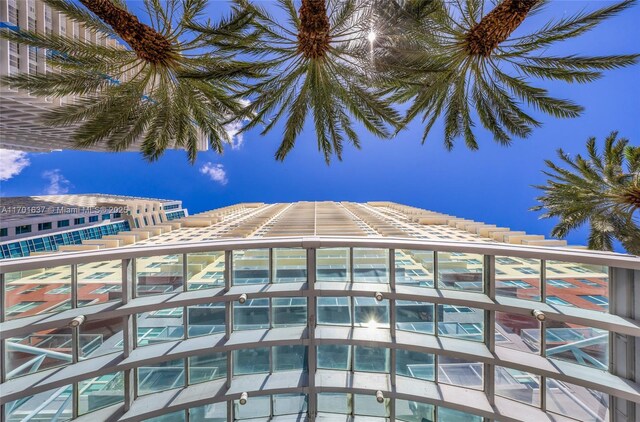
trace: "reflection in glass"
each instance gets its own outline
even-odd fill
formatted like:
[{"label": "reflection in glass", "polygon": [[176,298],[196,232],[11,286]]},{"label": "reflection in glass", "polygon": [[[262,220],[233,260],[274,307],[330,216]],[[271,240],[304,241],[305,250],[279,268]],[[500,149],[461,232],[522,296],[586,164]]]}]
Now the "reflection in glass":
[{"label": "reflection in glass", "polygon": [[183,314],[184,308],[181,307],[177,308],[167,308],[140,314],[137,314],[137,346],[139,347],[157,343],[176,340],[183,339],[184,335]]},{"label": "reflection in glass", "polygon": [[258,284],[269,284],[269,249],[254,249],[252,250],[233,250],[233,285]]},{"label": "reflection in glass", "polygon": [[4,406],[5,413],[4,418],[7,422],[38,421],[50,421],[52,415],[59,415],[59,420],[70,420],[72,417],[72,386],[69,385],[22,398],[18,400],[6,403]]},{"label": "reflection in glass", "polygon": [[546,382],[547,387],[546,394],[547,411],[556,413],[570,417],[585,422],[604,422],[609,420],[609,395],[586,388],[548,378],[547,377]]},{"label": "reflection in glass", "polygon": [[483,364],[479,362],[471,362],[466,360],[445,356],[439,356],[438,361],[438,382],[446,384],[461,386],[467,388],[483,390]]},{"label": "reflection in glass", "polygon": [[389,300],[383,299],[382,301],[378,301],[373,297],[354,297],[354,324],[357,326],[373,328],[389,328]]},{"label": "reflection in glass", "polygon": [[187,272],[188,276],[187,287],[188,290],[200,290],[204,289],[224,287],[225,283],[225,255],[224,251],[211,251],[213,252],[191,253],[187,255]]},{"label": "reflection in glass", "polygon": [[136,297],[170,293],[174,291],[182,291],[184,282],[183,271],[183,254],[168,255],[138,258],[135,259],[136,268]]},{"label": "reflection in glass", "polygon": [[78,292],[78,306],[101,303],[112,301],[121,301],[122,295],[122,260],[114,260],[112,261],[101,262],[86,264],[79,264],[77,268]]},{"label": "reflection in glass", "polygon": [[316,263],[317,267],[316,272],[316,280],[320,282],[323,281],[330,281],[349,282],[351,278],[350,269],[350,253],[348,248],[327,248],[325,249],[318,249],[316,252]]},{"label": "reflection in glass", "polygon": [[540,406],[540,376],[526,372],[509,368],[505,368],[500,366],[495,366],[495,394],[514,400],[535,406]]},{"label": "reflection in glass", "polygon": [[227,374],[227,352],[216,352],[206,355],[189,357],[189,384],[195,384],[221,378],[226,378]]},{"label": "reflection in glass", "polygon": [[272,396],[273,404],[273,416],[286,415],[294,414],[294,415],[307,413],[307,394],[278,394]]},{"label": "reflection in glass", "polygon": [[244,330],[267,329],[269,328],[269,299],[249,299],[243,304],[236,302],[233,303],[233,330]]},{"label": "reflection in glass", "polygon": [[101,319],[97,316],[87,320],[79,326],[79,353],[80,359],[99,356],[111,353],[120,352],[123,350],[123,318]]},{"label": "reflection in glass", "polygon": [[353,248],[353,272],[354,282],[385,283],[389,283],[389,251],[385,249]]},{"label": "reflection in glass", "polygon": [[9,379],[55,367],[68,365],[72,363],[72,345],[73,341],[70,328],[66,328],[55,329],[26,334],[5,340],[5,364],[6,378]]},{"label": "reflection in glass", "polygon": [[390,416],[390,400],[386,397],[382,403],[378,403],[376,399],[375,395],[354,394],[353,398],[354,406],[354,415],[381,417],[385,418]]},{"label": "reflection in glass", "polygon": [[536,301],[540,301],[541,269],[541,261],[537,259],[497,256],[495,257],[496,277],[496,295]]},{"label": "reflection in glass", "polygon": [[227,402],[220,402],[192,408],[188,409],[189,415],[189,421],[208,422],[227,422]]},{"label": "reflection in glass", "polygon": [[552,305],[570,306],[603,312],[608,312],[609,304],[609,297],[608,278],[609,268],[605,266],[555,261],[546,261],[546,302]]},{"label": "reflection in glass", "polygon": [[274,283],[301,282],[307,282],[307,274],[306,249],[280,249],[273,249],[273,265],[275,272]]},{"label": "reflection in glass", "polygon": [[495,312],[496,330],[496,345],[522,351],[533,353],[540,353],[540,323],[536,318],[531,315],[526,315],[501,312]]},{"label": "reflection in glass", "polygon": [[482,417],[465,412],[457,410],[442,407],[438,407],[438,422],[484,422]]},{"label": "reflection in glass", "polygon": [[5,319],[9,320],[52,312],[58,312],[72,308],[71,299],[71,266],[61,266],[27,271],[15,272],[5,274],[4,285],[5,301],[4,305]]},{"label": "reflection in glass", "polygon": [[317,400],[318,412],[340,414],[351,414],[352,404],[352,395],[347,393],[317,393]]},{"label": "reflection in glass", "polygon": [[398,375],[431,381],[435,381],[435,360],[433,354],[397,349],[396,352],[396,370]]},{"label": "reflection in glass", "polygon": [[249,349],[233,350],[233,375],[239,375],[262,373],[268,373],[270,370],[270,348],[258,348],[256,349]]},{"label": "reflection in glass", "polygon": [[453,289],[458,290],[480,292],[484,291],[483,272],[483,255],[464,253],[459,253],[437,252],[438,272],[438,286],[442,289]]},{"label": "reflection in glass", "polygon": [[185,359],[177,359],[144,366],[137,368],[137,378],[138,394],[141,395],[149,394],[170,389],[182,387],[185,385]]},{"label": "reflection in glass", "polygon": [[344,345],[326,344],[326,345],[317,345],[317,365],[319,369],[351,370],[351,364],[350,345]]},{"label": "reflection in glass", "polygon": [[300,370],[307,371],[308,365],[307,347],[302,345],[291,345],[287,346],[276,346],[272,348],[273,372],[277,371]]},{"label": "reflection in glass", "polygon": [[79,406],[78,410],[80,415],[87,413],[118,403],[124,402],[124,376],[121,371],[116,373],[108,374],[86,380],[80,381],[78,385],[79,397]]},{"label": "reflection in glass", "polygon": [[351,326],[351,305],[349,297],[317,297],[317,323],[320,325],[334,325]]},{"label": "reflection in glass", "polygon": [[225,306],[224,302],[219,302],[215,303],[187,306],[188,337],[194,337],[216,333],[225,332]]},{"label": "reflection in glass", "polygon": [[412,401],[396,399],[395,406],[396,404],[396,420],[406,422],[416,422],[435,421],[435,407],[434,405]]},{"label": "reflection in glass", "polygon": [[438,327],[438,334],[447,337],[452,337],[474,341],[483,341],[484,337],[484,311],[480,309],[466,307],[462,306],[446,305],[438,305],[438,314],[439,318]]},{"label": "reflection in glass", "polygon": [[406,284],[424,287],[434,287],[434,252],[430,251],[408,250],[395,250],[395,264],[396,284]]},{"label": "reflection in glass", "polygon": [[241,420],[265,417],[269,417],[271,413],[271,397],[267,395],[268,396],[256,396],[250,397],[246,404],[240,405],[239,401],[234,401],[234,415],[236,420]]},{"label": "reflection in glass", "polygon": [[430,303],[415,301],[396,300],[396,327],[398,330],[411,331],[430,334],[434,334],[434,305]]},{"label": "reflection in glass", "polygon": [[145,422],[186,422],[186,415],[185,411],[181,410],[181,411],[172,412],[167,414],[147,419],[145,419]]},{"label": "reflection in glass", "polygon": [[272,298],[272,309],[273,327],[306,326],[307,324],[307,297],[292,297],[290,298]]},{"label": "reflection in glass", "polygon": [[354,371],[390,373],[390,356],[388,348],[361,346],[354,346]]},{"label": "reflection in glass", "polygon": [[556,321],[552,321],[547,324],[545,340],[545,355],[549,358],[563,360],[603,370],[608,370],[609,336],[609,332],[605,330],[581,326],[574,324],[567,324]]}]

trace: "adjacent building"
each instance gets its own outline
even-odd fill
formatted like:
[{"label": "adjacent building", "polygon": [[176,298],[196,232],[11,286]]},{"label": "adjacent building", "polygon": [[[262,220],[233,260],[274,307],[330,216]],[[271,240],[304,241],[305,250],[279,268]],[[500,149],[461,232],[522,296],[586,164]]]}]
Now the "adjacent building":
[{"label": "adjacent building", "polygon": [[[640,334],[640,304],[636,291],[640,276],[640,259],[626,255],[589,251],[540,236],[389,202],[299,202],[271,204],[243,203],[170,220],[166,230],[159,224],[132,229],[131,243],[116,245],[105,241],[75,246],[76,250],[0,261],[4,297],[0,334],[3,340],[3,409],[6,421],[38,420],[263,421],[596,421],[635,422],[640,414],[640,386],[636,369]],[[183,210],[179,201],[162,203],[164,223],[171,212]],[[138,198],[140,212],[150,199]],[[130,225],[137,212],[126,213]]]},{"label": "adjacent building", "polygon": [[[74,101],[74,97],[56,98],[35,97],[24,91],[3,86],[0,91],[0,148],[34,152],[47,152],[64,149],[78,149],[74,144],[72,137],[75,130],[73,126],[55,128],[41,123],[42,116],[49,111]],[[23,28],[33,31],[69,37],[97,44],[115,47],[119,45],[117,41],[83,27],[77,22],[52,9],[41,0],[1,0],[0,5],[0,27],[12,30]],[[4,76],[25,73],[50,73],[56,71],[48,64],[47,57],[54,52],[34,48],[0,39],[0,76]],[[101,144],[97,144],[82,150],[97,151],[108,151],[107,147]],[[198,147],[203,152],[208,149],[207,139],[202,138]],[[137,69],[132,68],[124,76],[133,76]],[[133,144],[128,150],[137,151],[140,146]]]}]

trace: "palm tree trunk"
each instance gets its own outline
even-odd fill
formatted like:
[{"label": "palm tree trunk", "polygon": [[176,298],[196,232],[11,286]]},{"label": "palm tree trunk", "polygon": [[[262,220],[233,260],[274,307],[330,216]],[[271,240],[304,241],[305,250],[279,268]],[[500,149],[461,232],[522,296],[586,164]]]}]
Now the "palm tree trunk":
[{"label": "palm tree trunk", "polygon": [[116,6],[109,0],[80,0],[80,2],[104,22],[111,26],[116,33],[134,50],[139,58],[153,64],[165,64],[172,59],[172,47],[170,41],[165,37],[149,26],[140,22],[136,16]]},{"label": "palm tree trunk", "polygon": [[302,0],[302,5],[299,11],[300,25],[298,36],[298,52],[303,54],[304,57],[310,59],[316,59],[324,56],[329,49],[330,37],[330,25],[325,0]]},{"label": "palm tree trunk", "polygon": [[540,0],[503,0],[490,12],[481,19],[479,23],[472,27],[466,35],[466,49],[469,54],[489,57],[498,45],[507,39],[511,34],[524,20],[530,11]]}]

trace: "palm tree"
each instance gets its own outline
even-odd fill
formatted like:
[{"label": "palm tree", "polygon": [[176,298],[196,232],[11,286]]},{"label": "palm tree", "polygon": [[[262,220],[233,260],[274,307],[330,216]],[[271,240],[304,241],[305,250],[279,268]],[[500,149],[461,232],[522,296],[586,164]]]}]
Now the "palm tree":
[{"label": "palm tree", "polygon": [[545,186],[534,186],[545,193],[536,199],[542,203],[531,210],[546,210],[541,218],[560,217],[560,222],[553,228],[552,235],[560,237],[564,237],[572,230],[588,222],[590,225],[589,248],[593,249],[612,250],[613,237],[618,239],[629,253],[640,255],[640,228],[635,217],[640,209],[640,147],[630,146],[628,139],[617,139],[617,132],[613,132],[605,139],[603,155],[598,152],[595,138],[591,138],[586,142],[587,158],[577,154],[574,159],[561,149],[557,151],[562,163],[569,167],[564,168],[554,164],[550,159],[545,161],[550,170],[543,172],[550,178]]},{"label": "palm tree", "polygon": [[598,79],[603,71],[635,64],[639,55],[581,56],[577,55],[559,56],[546,53],[548,47],[583,34],[608,18],[630,7],[635,0],[627,0],[589,12],[582,12],[549,22],[530,35],[511,36],[529,14],[545,6],[545,0],[503,0],[490,12],[483,16],[484,0],[460,0],[455,7],[439,1],[440,10],[421,19],[419,31],[414,31],[414,51],[391,51],[388,55],[396,58],[385,82],[386,92],[392,92],[394,101],[412,101],[406,117],[407,122],[421,114],[425,123],[423,143],[434,123],[442,116],[444,122],[444,143],[451,150],[457,137],[463,137],[468,148],[475,150],[478,146],[474,129],[476,117],[482,126],[491,132],[498,144],[509,145],[513,136],[525,138],[542,123],[523,109],[523,102],[536,110],[558,118],[577,117],[583,111],[582,107],[568,100],[551,97],[545,89],[533,85],[531,79],[559,80],[571,83],[586,83]]},{"label": "palm tree", "polygon": [[[375,74],[370,66],[370,42],[371,0],[302,0],[300,8],[296,8],[293,0],[278,0],[279,11],[284,17],[277,20],[266,10],[242,0],[236,3],[253,13],[257,39],[250,45],[240,46],[239,51],[249,55],[257,65],[269,70],[269,76],[256,82],[243,93],[252,101],[246,110],[252,117],[245,130],[264,123],[263,135],[270,132],[281,119],[286,116],[282,141],[275,155],[278,160],[283,160],[293,147],[308,116],[313,120],[319,148],[329,164],[332,154],[341,159],[345,139],[360,149],[360,142],[352,121],[358,121],[371,133],[381,138],[391,137],[389,126],[397,127],[402,117],[391,107],[391,101],[377,95],[372,88],[375,84]],[[203,34],[207,34],[207,28],[200,28]]]},{"label": "palm tree", "polygon": [[[225,124],[240,116],[245,105],[235,94],[243,78],[260,76],[250,65],[233,59],[189,29],[192,20],[201,14],[207,4],[206,0],[170,0],[165,3],[150,1],[144,3],[151,25],[142,24],[119,0],[80,0],[83,7],[70,0],[43,0],[46,4],[89,29],[124,41],[131,49],[101,45],[50,33],[43,34],[25,30],[3,30],[1,36],[10,41],[48,50],[47,61],[56,71],[46,74],[18,74],[3,78],[2,83],[30,91],[33,95],[51,97],[78,96],[75,101],[48,113],[45,122],[55,125],[73,126],[75,141],[80,148],[104,142],[111,150],[120,151],[128,148],[135,142],[141,140],[141,150],[147,160],[157,159],[169,146],[186,148],[190,162],[195,160],[201,138],[205,138],[213,150],[221,152],[228,137]],[[222,38],[240,32],[252,18],[245,12],[235,8],[230,16],[219,21],[213,28]]]}]

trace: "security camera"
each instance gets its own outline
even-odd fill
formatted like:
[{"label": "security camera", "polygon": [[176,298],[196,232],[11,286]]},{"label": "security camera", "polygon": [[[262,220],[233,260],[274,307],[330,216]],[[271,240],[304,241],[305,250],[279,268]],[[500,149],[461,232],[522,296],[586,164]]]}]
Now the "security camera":
[{"label": "security camera", "polygon": [[244,293],[242,294],[241,294],[238,300],[240,304],[244,304],[245,303],[247,299],[247,295]]},{"label": "security camera", "polygon": [[248,397],[248,393],[243,391],[240,397],[239,402],[240,405],[244,405],[247,403]]},{"label": "security camera", "polygon": [[85,319],[86,319],[84,315],[81,315],[74,318],[69,322],[69,326],[73,328],[78,327],[84,323]]},{"label": "security camera", "polygon": [[531,314],[539,321],[543,321],[546,319],[546,315],[540,310],[534,309],[536,310],[532,310]]},{"label": "security camera", "polygon": [[384,396],[382,392],[383,391],[378,390],[376,393],[376,399],[378,403],[383,403],[384,401]]},{"label": "security camera", "polygon": [[379,302],[383,300],[383,294],[380,292],[376,292],[374,296],[377,301]]}]

